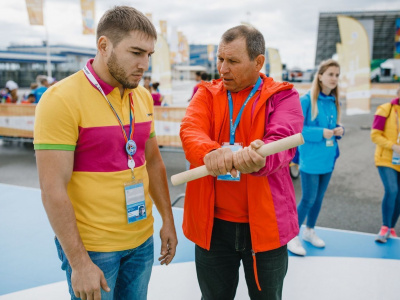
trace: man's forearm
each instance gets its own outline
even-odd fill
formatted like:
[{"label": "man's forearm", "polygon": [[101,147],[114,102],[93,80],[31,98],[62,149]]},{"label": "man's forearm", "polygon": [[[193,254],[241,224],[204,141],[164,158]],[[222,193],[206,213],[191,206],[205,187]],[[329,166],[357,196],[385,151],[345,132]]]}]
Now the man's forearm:
[{"label": "man's forearm", "polygon": [[56,235],[59,240],[71,266],[73,268],[81,266],[90,259],[81,239],[77,226],[75,214],[71,203],[66,192],[58,192],[52,191],[46,192],[42,190],[42,200],[51,225]]},{"label": "man's forearm", "polygon": [[164,222],[173,222],[173,219],[170,199],[169,194],[167,181],[166,170],[162,160],[161,159],[158,161],[153,161],[147,164],[147,170],[149,177],[150,181],[149,186],[149,191],[152,198]]}]

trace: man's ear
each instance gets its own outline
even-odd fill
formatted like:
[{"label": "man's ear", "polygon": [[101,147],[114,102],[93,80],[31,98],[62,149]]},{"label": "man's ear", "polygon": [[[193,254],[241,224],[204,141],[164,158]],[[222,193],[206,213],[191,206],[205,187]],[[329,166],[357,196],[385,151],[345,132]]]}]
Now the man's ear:
[{"label": "man's ear", "polygon": [[108,51],[110,50],[111,44],[110,40],[105,36],[100,36],[97,43],[97,49],[99,53],[103,56],[107,56]]},{"label": "man's ear", "polygon": [[259,55],[255,58],[256,65],[255,66],[257,71],[259,72],[263,66],[265,61],[265,56],[261,54]]}]

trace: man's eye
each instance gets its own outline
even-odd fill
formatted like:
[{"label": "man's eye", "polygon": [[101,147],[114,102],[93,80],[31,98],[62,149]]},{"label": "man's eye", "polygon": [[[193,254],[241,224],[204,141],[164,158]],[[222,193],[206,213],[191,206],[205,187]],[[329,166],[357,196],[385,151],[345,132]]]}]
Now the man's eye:
[{"label": "man's eye", "polygon": [[132,52],[133,54],[137,56],[141,55],[141,52]]}]

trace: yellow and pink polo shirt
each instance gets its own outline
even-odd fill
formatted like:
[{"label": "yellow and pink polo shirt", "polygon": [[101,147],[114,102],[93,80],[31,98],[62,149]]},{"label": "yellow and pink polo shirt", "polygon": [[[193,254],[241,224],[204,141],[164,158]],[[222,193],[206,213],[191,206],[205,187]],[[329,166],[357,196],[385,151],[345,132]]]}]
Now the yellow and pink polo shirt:
[{"label": "yellow and pink polo shirt", "polygon": [[147,240],[153,233],[152,202],[149,195],[149,180],[146,168],[145,151],[146,141],[154,136],[153,101],[148,91],[140,85],[134,89],[125,89],[122,99],[119,89],[102,81],[95,73],[91,65],[93,60],[89,60],[87,66],[98,82],[120,118],[128,135],[129,133],[130,114],[129,93],[133,95],[135,120],[133,140],[137,143],[137,152],[133,157],[135,162],[134,177],[143,181],[144,185],[147,219],[128,224],[124,190],[124,183],[131,181],[131,172],[127,164],[128,158],[125,148],[125,141],[119,124],[109,105],[99,91],[88,79],[82,70],[72,75],[53,86],[44,94],[36,109],[34,136],[35,150],[59,150],[74,151],[74,163],[72,176],[68,186],[68,194],[74,208],[79,232],[86,249],[90,251],[108,252],[124,250],[137,247]]}]

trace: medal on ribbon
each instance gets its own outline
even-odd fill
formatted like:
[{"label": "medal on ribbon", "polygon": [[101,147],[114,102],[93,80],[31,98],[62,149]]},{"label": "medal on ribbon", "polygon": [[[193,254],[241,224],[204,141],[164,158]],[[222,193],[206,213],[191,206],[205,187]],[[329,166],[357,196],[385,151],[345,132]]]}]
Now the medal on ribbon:
[{"label": "medal on ribbon", "polygon": [[133,156],[136,152],[137,148],[136,143],[132,140],[128,140],[126,144],[126,151],[128,155]]}]

